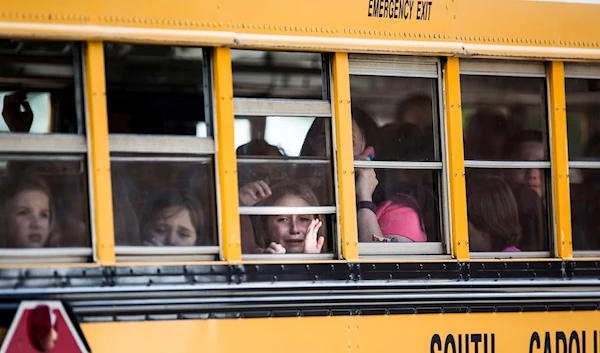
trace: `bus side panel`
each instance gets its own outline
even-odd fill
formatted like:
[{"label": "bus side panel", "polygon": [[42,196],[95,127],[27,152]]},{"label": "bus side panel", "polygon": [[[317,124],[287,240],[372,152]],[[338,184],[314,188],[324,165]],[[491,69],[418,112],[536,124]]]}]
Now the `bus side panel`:
[{"label": "bus side panel", "polygon": [[285,351],[289,353],[312,352],[478,352],[593,352],[599,350],[600,313],[596,311],[567,312],[436,314],[352,316],[238,319],[226,319],[97,323],[82,324],[83,331],[94,353],[123,351],[130,352],[249,352],[273,353]]}]

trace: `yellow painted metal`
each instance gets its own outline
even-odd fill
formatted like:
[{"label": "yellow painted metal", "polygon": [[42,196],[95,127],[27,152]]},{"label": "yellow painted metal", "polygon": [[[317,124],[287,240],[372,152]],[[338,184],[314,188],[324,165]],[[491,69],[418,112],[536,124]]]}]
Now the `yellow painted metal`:
[{"label": "yellow painted metal", "polygon": [[[599,339],[597,325],[600,319],[600,311],[563,311],[552,312],[438,314],[382,315],[239,319],[223,319],[98,323],[85,323],[80,325],[93,353],[116,352],[209,352],[213,353],[240,352],[280,353],[283,346],[288,353],[312,352],[351,353],[389,352],[391,347],[402,347],[395,351],[412,352],[576,352],[597,352]],[[572,347],[567,350],[560,347]]]},{"label": "yellow painted metal", "polygon": [[234,138],[234,123],[233,88],[230,48],[220,47],[213,49],[215,122],[216,134],[216,165],[218,169],[218,191],[220,203],[220,224],[223,259],[229,262],[236,262],[241,260],[241,238],[238,205],[239,205],[237,165]]},{"label": "yellow painted metal", "polygon": [[347,260],[356,260],[358,256],[358,239],[354,174],[354,162],[352,136],[352,125],[348,53],[332,53],[332,85],[333,95],[332,100],[335,128],[337,180],[338,186],[339,218],[342,257]]},{"label": "yellow painted metal", "polygon": [[[175,44],[244,46],[312,50],[419,53],[447,55],[476,55],[559,58],[600,59],[600,32],[596,30],[596,22],[600,15],[600,6],[589,2],[510,0],[499,1],[463,0],[408,0],[409,6],[404,8],[405,1],[357,0],[350,2],[343,0],[308,0],[296,3],[291,7],[285,2],[270,0],[258,0],[249,2],[210,0],[191,2],[187,0],[171,0],[167,7],[157,3],[150,5],[145,0],[92,0],[84,2],[61,0],[42,2],[35,0],[4,0],[0,14],[0,36],[146,42],[157,42]],[[506,26],[506,19],[510,19],[511,25]]]},{"label": "yellow painted metal", "polygon": [[97,259],[102,265],[115,263],[112,193],[108,131],[105,77],[105,68],[103,43],[95,41],[86,42],[85,69],[86,97],[88,121],[87,126],[87,132],[90,161],[89,173],[91,174],[93,222]]},{"label": "yellow painted metal", "polygon": [[453,256],[459,260],[469,260],[468,231],[466,199],[465,171],[464,160],[462,118],[460,83],[459,62],[458,58],[454,57],[449,57],[444,66],[444,81],[446,118],[448,165],[449,181],[452,248]]},{"label": "yellow painted metal", "polygon": [[564,62],[553,61],[548,64],[549,98],[549,107],[551,146],[552,181],[553,189],[556,232],[556,245],[557,255],[563,259],[571,259],[573,254],[570,208],[569,174],[568,163],[568,155],[567,132],[564,68]]}]

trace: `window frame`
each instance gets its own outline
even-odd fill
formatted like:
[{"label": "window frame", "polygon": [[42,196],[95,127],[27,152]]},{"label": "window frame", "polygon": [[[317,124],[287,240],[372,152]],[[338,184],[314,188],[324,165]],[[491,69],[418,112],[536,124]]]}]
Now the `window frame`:
[{"label": "window frame", "polygon": [[445,105],[445,95],[443,77],[442,63],[440,58],[393,55],[361,54],[349,54],[349,76],[379,76],[405,78],[423,78],[436,80],[434,87],[436,91],[432,99],[436,100],[432,106],[434,117],[434,151],[439,154],[441,160],[430,162],[387,161],[354,161],[354,168],[401,169],[421,170],[439,172],[438,190],[439,196],[438,206],[440,215],[439,222],[441,242],[403,243],[380,243],[362,242],[358,243],[360,258],[389,258],[395,256],[411,257],[416,256],[421,259],[425,257],[442,258],[451,258],[451,240],[448,163],[447,132]]},{"label": "window frame", "polygon": [[[548,228],[549,245],[547,251],[496,252],[470,252],[470,259],[485,259],[494,258],[498,259],[521,258],[553,258],[557,252],[556,245],[556,223],[554,199],[555,199],[553,184],[555,179],[552,166],[551,129],[550,113],[551,109],[550,102],[550,86],[548,69],[544,61],[523,61],[484,59],[472,59],[460,59],[460,77],[469,76],[511,77],[530,78],[543,78],[546,88],[545,102],[542,106],[546,109],[547,150],[548,156],[548,161],[493,161],[464,159],[464,167],[475,169],[511,169],[528,168],[543,169],[544,173],[550,176],[550,180],[546,182],[545,189],[547,197],[546,209]],[[465,99],[462,90],[463,86],[461,82],[461,99]]]},{"label": "window frame", "polygon": [[[565,84],[567,79],[575,79],[600,80],[600,65],[593,63],[568,62],[564,64],[564,74]],[[593,169],[600,170],[600,160],[596,161],[583,161],[579,160],[572,161],[567,154],[568,162],[568,169]],[[596,257],[600,257],[600,250],[575,250],[573,247],[573,257],[577,258]],[[569,208],[570,212],[572,212],[572,206],[570,203]],[[566,103],[567,93],[565,88],[565,101]],[[568,106],[566,112],[568,115]],[[568,137],[568,130],[567,132],[567,139]],[[571,225],[571,230],[573,229]]]},{"label": "window frame", "polygon": [[[0,264],[43,263],[88,263],[92,261],[95,253],[95,221],[93,215],[93,191],[91,167],[91,156],[88,137],[86,132],[89,116],[86,112],[85,91],[84,42],[73,40],[64,42],[72,46],[73,87],[75,96],[73,101],[77,127],[76,132],[70,133],[57,132],[41,133],[16,133],[10,132],[3,134],[0,140],[0,155],[4,154],[11,155],[7,160],[51,160],[80,161],[85,171],[85,176],[83,180],[86,184],[85,190],[87,203],[88,221],[86,225],[86,235],[89,239],[89,247],[29,248],[0,248]],[[42,38],[36,41],[45,42],[55,42],[55,40]],[[30,41],[26,39],[14,38],[20,41]]]},{"label": "window frame", "polygon": [[[214,209],[209,214],[214,217],[214,234],[217,244],[205,246],[171,246],[115,245],[114,249],[116,262],[177,261],[216,261],[222,256],[220,244],[222,243],[220,226],[221,220],[218,192],[218,170],[216,156],[216,143],[214,127],[215,112],[213,99],[214,93],[212,63],[212,48],[192,45],[157,44],[140,44],[144,46],[161,46],[193,48],[202,50],[202,83],[203,97],[198,97],[198,101],[204,106],[207,129],[207,137],[203,137],[188,135],[173,135],[169,134],[153,135],[117,133],[108,133],[109,162],[119,161],[144,162],[201,162],[208,161],[212,165],[213,193]],[[125,156],[119,156],[123,152],[131,155]],[[103,43],[104,50],[106,44],[112,43],[107,41]],[[133,45],[140,45],[136,43],[129,43]],[[105,57],[105,67],[107,62]],[[165,155],[159,157],[155,155]]]},{"label": "window frame", "polygon": [[[341,257],[340,236],[338,184],[336,165],[335,125],[334,121],[331,87],[330,81],[331,75],[330,57],[325,53],[318,52],[321,56],[322,99],[286,98],[251,98],[234,96],[233,100],[234,108],[234,119],[238,117],[264,117],[268,116],[287,117],[325,118],[330,120],[330,155],[327,159],[316,157],[299,158],[295,160],[289,157],[273,159],[259,158],[239,158],[236,154],[236,164],[254,164],[262,162],[276,163],[327,164],[331,165],[332,171],[332,190],[334,206],[287,207],[264,206],[238,206],[239,216],[250,215],[307,214],[332,215],[335,219],[334,226],[331,230],[333,234],[324,234],[326,243],[331,235],[332,248],[330,252],[314,254],[260,254],[242,253],[242,261],[272,261],[276,260],[293,261],[308,261],[331,260]],[[260,49],[256,51],[269,51]],[[238,185],[239,189],[244,185]]]}]

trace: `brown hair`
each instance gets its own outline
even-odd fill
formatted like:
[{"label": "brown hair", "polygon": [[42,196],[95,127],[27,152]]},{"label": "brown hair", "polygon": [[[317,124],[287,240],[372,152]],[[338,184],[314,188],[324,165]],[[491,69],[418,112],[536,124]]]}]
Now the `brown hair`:
[{"label": "brown hair", "polygon": [[8,202],[18,195],[26,191],[39,191],[43,193],[47,196],[49,201],[50,218],[49,237],[44,247],[53,247],[58,245],[58,238],[56,228],[56,221],[52,196],[49,188],[43,180],[33,177],[20,177],[13,177],[5,180],[0,188],[0,202],[1,206],[0,227],[2,231],[0,235],[0,247],[8,247],[10,243],[9,235],[7,233],[6,228],[7,206]]},{"label": "brown hair", "polygon": [[165,209],[172,208],[187,209],[189,212],[191,222],[195,229],[198,236],[195,244],[199,244],[201,239],[200,232],[204,224],[204,215],[198,211],[198,202],[182,190],[172,189],[159,191],[151,195],[145,206],[141,215],[140,230],[142,241],[144,240],[146,232],[153,222]]},{"label": "brown hair", "polygon": [[[506,159],[514,159],[519,150],[520,146],[525,143],[533,142],[537,143],[544,144],[544,137],[542,132],[537,130],[523,130],[518,132],[509,139],[506,144],[505,149],[505,153]],[[544,154],[546,154],[545,145],[544,147]]]},{"label": "brown hair", "polygon": [[[511,129],[510,122],[500,113],[494,110],[488,109],[480,109],[471,116],[465,132],[465,158],[470,159],[494,159],[494,154],[502,155],[507,142],[511,134]],[[500,150],[494,151],[494,146],[488,141],[492,135],[497,136],[499,135],[504,138],[504,146],[497,146]]]},{"label": "brown hair", "polygon": [[521,233],[517,203],[512,191],[506,182],[500,178],[491,176],[471,178],[467,180],[467,203],[468,221],[479,230],[492,236],[492,249],[489,251],[501,251],[510,246],[516,245],[519,241]]},{"label": "brown hair", "polygon": [[[415,94],[406,98],[399,102],[396,108],[396,115],[398,118],[398,122],[405,123],[417,124],[420,128],[423,127],[420,123],[425,120],[425,121],[433,123],[433,102],[431,96],[426,94]],[[417,122],[406,121],[407,113],[415,112],[415,108],[418,115]]]},{"label": "brown hair", "polygon": [[[319,204],[317,198],[311,188],[303,184],[286,181],[282,181],[272,186],[271,189],[272,194],[268,198],[257,204],[257,206],[274,206],[277,202],[279,200],[285,196],[290,195],[299,197],[305,201],[311,206],[318,206]],[[256,242],[259,247],[266,248],[270,242],[270,229],[268,221],[269,217],[264,215],[262,216],[258,216],[258,232],[256,232]]]},{"label": "brown hair", "polygon": [[[379,128],[373,116],[372,116],[360,107],[354,106],[351,108],[352,119],[358,126],[365,140],[367,146],[371,146],[374,147],[376,153],[378,153],[380,140]],[[300,155],[303,156],[311,156],[320,155],[316,152],[321,148],[318,144],[323,141],[326,133],[326,124],[329,121],[326,119],[316,118],[308,132],[302,147]],[[327,131],[329,134],[331,131]]]},{"label": "brown hair", "polygon": [[[255,164],[238,164],[238,181],[241,186],[251,182],[259,180],[263,180],[268,183],[280,179],[287,177],[286,166]],[[249,142],[238,147],[236,151],[236,156],[261,156],[269,158],[270,157],[282,157],[286,155],[281,149],[268,143],[263,139],[254,139]]]}]

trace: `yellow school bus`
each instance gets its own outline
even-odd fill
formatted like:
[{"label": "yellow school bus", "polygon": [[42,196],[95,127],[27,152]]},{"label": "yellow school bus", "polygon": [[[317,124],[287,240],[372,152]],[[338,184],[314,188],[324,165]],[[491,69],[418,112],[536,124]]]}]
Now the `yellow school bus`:
[{"label": "yellow school bus", "polygon": [[[430,0],[228,1],[4,0],[0,6],[0,303],[4,352],[15,341],[13,325],[22,301],[61,302],[80,341],[92,352],[473,352],[597,352],[600,348],[600,36],[600,0]],[[53,351],[59,351],[65,327],[58,326]],[[31,343],[18,342],[19,351],[30,351]]]}]

